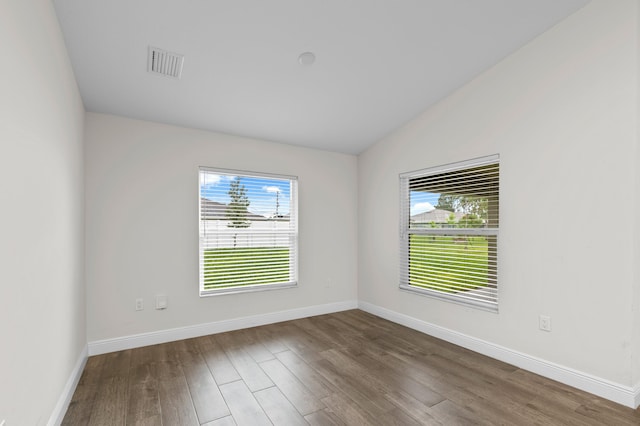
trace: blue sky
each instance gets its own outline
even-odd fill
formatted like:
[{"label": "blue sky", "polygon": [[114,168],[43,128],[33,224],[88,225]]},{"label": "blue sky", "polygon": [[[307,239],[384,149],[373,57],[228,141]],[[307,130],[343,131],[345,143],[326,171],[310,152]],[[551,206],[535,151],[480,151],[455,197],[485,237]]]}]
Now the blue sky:
[{"label": "blue sky", "polygon": [[[247,177],[243,177],[242,182],[246,188],[250,203],[248,211],[268,217],[273,216],[276,211],[276,199],[279,199],[278,214],[285,215],[289,213],[290,184],[288,180],[282,179]],[[211,172],[201,172],[200,193],[202,197],[224,204],[229,202],[228,193],[230,182],[238,177],[232,175],[218,174]],[[410,197],[411,209],[410,215],[413,215],[433,210],[441,194],[437,193],[411,191]]]},{"label": "blue sky", "polygon": [[410,206],[411,208],[410,215],[414,216],[413,215],[433,210],[438,203],[438,200],[441,194],[437,193],[411,191],[410,196]]},{"label": "blue sky", "polygon": [[[276,202],[279,201],[279,205],[277,208],[279,216],[288,214],[290,209],[289,202],[291,190],[289,180],[284,179],[249,177],[242,177],[241,181],[247,190],[247,194],[250,202],[248,209],[250,212],[269,217],[274,215],[276,211]],[[207,171],[200,174],[200,195],[205,198],[228,205],[229,199],[228,193],[230,184],[237,176],[216,173]]]}]

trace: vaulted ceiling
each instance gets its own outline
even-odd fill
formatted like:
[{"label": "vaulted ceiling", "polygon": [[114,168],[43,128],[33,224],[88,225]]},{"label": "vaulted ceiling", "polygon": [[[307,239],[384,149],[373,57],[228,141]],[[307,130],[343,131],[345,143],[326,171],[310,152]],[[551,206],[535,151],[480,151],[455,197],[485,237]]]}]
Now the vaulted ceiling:
[{"label": "vaulted ceiling", "polygon": [[[88,110],[352,154],[359,153],[586,4],[589,0],[53,0],[59,17],[84,104]],[[185,56],[180,79],[147,72],[149,45]],[[316,60],[310,65],[299,57],[306,52],[312,52]]]}]

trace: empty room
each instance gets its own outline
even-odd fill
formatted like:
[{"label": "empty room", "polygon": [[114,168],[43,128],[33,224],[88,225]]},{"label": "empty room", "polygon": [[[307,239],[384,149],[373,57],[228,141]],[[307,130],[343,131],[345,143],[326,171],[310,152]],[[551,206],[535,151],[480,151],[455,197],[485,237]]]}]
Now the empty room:
[{"label": "empty room", "polygon": [[0,342],[0,426],[65,425],[571,425],[636,425],[640,423],[640,7],[638,0],[128,0],[0,0],[0,185]]}]

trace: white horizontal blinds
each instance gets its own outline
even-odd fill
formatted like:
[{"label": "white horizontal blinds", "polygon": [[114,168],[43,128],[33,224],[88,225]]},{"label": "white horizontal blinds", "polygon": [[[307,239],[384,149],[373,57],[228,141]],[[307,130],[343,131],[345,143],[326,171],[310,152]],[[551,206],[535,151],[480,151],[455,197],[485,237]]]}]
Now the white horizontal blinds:
[{"label": "white horizontal blinds", "polygon": [[219,170],[200,168],[200,291],[202,295],[253,290],[260,288],[271,288],[295,285],[297,280],[297,179],[292,177]]},{"label": "white horizontal blinds", "polygon": [[495,237],[481,236],[442,235],[434,236],[413,234],[410,241],[409,279],[410,285],[453,295],[465,300],[475,300],[486,303],[497,303],[497,267],[489,268],[489,265],[496,265],[497,258]]},{"label": "white horizontal blinds", "polygon": [[[498,306],[497,277],[497,243],[499,223],[499,159],[495,156],[401,175],[401,191],[403,195],[401,233],[401,287],[444,299],[497,311]],[[416,206],[424,207],[416,211]]]}]

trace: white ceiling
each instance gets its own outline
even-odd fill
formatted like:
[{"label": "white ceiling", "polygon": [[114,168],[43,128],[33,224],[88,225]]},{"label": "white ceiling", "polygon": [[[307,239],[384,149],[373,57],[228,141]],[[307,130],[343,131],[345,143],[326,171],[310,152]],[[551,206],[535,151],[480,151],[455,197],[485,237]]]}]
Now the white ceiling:
[{"label": "white ceiling", "polygon": [[[357,154],[399,127],[448,94],[586,4],[590,0],[54,0],[84,103],[88,110],[329,150]],[[149,45],[186,55],[181,80],[147,73],[147,50]],[[298,56],[307,50],[315,53],[317,60],[311,67],[298,64]]]}]

